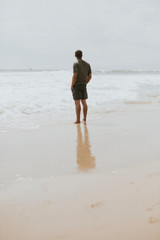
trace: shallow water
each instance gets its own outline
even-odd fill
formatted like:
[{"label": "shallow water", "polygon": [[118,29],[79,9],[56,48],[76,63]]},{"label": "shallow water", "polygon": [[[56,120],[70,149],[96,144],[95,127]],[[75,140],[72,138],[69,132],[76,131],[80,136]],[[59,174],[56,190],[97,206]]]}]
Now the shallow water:
[{"label": "shallow water", "polygon": [[[72,75],[72,71],[66,71],[63,70],[59,71],[0,71],[0,94],[1,98],[0,105],[0,130],[2,131],[10,129],[30,129],[37,128],[41,126],[57,124],[67,124],[73,121],[74,115],[74,104],[70,88]],[[93,77],[91,82],[88,86],[88,91],[89,97],[88,102],[90,109],[90,119],[95,118],[97,114],[101,115],[115,112],[124,109],[123,104],[138,104],[136,105],[145,104],[152,104],[152,108],[159,109],[160,97],[160,72],[93,72]]]}]

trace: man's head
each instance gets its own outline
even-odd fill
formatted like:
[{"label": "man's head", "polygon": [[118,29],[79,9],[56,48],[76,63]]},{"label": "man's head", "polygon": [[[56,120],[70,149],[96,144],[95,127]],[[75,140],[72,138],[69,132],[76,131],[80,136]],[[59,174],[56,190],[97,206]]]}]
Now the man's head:
[{"label": "man's head", "polygon": [[76,52],[75,50],[75,56],[77,59],[81,59],[82,57],[82,51],[81,50],[77,50]]}]

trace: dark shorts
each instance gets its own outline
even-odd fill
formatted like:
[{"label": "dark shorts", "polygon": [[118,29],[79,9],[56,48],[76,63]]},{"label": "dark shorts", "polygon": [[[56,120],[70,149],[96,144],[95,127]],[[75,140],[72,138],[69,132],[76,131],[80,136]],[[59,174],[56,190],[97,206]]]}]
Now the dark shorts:
[{"label": "dark shorts", "polygon": [[72,90],[73,98],[74,100],[78,100],[82,99],[83,100],[88,99],[87,88],[86,89],[86,84],[78,84],[74,86]]}]

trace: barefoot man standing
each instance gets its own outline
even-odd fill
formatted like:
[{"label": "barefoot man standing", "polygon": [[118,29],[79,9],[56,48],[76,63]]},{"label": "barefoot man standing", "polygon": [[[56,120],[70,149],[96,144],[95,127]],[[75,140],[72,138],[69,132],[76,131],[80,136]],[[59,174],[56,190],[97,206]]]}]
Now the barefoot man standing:
[{"label": "barefoot man standing", "polygon": [[72,79],[71,88],[73,96],[74,102],[75,100],[76,119],[75,124],[81,123],[80,122],[81,104],[82,102],[83,108],[83,123],[86,124],[86,120],[88,107],[86,101],[86,100],[88,97],[86,85],[88,84],[92,77],[91,68],[89,64],[83,60],[82,59],[82,52],[81,50],[77,50],[75,53],[75,57],[77,58],[77,62],[73,64],[73,75]]}]

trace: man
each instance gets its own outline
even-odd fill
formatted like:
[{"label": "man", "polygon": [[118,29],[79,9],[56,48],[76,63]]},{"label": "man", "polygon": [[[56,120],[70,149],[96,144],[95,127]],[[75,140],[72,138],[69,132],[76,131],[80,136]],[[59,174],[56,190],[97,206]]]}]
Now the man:
[{"label": "man", "polygon": [[71,88],[73,96],[73,98],[75,101],[76,119],[75,124],[81,123],[80,122],[81,104],[82,102],[83,108],[83,123],[86,124],[86,120],[88,107],[86,101],[86,100],[88,97],[86,85],[88,84],[92,77],[92,74],[90,65],[82,59],[82,52],[81,50],[77,50],[75,53],[75,57],[77,58],[77,62],[73,64],[73,75],[72,79]]}]

